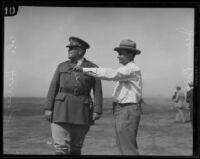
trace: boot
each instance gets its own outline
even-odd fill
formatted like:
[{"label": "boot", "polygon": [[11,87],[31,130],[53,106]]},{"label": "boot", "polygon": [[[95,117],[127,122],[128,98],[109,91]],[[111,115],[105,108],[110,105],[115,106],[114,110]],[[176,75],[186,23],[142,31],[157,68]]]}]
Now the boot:
[{"label": "boot", "polygon": [[81,155],[81,150],[73,150],[75,151],[71,151],[71,155]]}]

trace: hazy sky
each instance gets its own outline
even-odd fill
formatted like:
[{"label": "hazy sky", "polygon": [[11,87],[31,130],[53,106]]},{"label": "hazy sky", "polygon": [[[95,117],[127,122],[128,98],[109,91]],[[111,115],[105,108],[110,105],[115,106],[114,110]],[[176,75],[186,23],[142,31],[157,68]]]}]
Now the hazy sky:
[{"label": "hazy sky", "polygon": [[[69,43],[68,38],[71,36],[77,36],[87,41],[91,47],[86,54],[86,58],[94,62],[100,67],[106,67],[117,68],[122,66],[118,63],[117,54],[113,48],[119,45],[121,39],[131,39],[137,43],[137,47],[142,53],[135,58],[135,63],[141,68],[143,81],[143,97],[150,97],[158,96],[163,97],[171,97],[177,85],[183,86],[184,92],[186,89],[190,71],[193,66],[193,59],[194,9],[190,8],[113,8],[59,7],[19,7],[18,15],[11,17],[5,17],[4,62],[4,96],[46,97],[50,82],[58,64],[67,60],[67,49],[65,46]],[[114,82],[103,81],[103,89],[104,97],[110,97],[112,94]]]}]

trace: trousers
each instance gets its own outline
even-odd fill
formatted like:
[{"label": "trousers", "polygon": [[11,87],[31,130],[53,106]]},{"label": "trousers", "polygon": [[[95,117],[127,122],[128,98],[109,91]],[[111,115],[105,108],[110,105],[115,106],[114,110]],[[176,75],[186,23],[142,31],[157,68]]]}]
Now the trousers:
[{"label": "trousers", "polygon": [[186,117],[183,111],[184,110],[180,108],[176,108],[177,112],[176,116],[175,117],[175,121],[180,122],[184,122],[182,123],[186,122]]},{"label": "trousers", "polygon": [[116,143],[121,154],[122,155],[139,155],[138,149],[137,138],[137,134],[140,120],[141,112],[138,104],[133,104],[131,105],[130,105],[122,107],[118,105],[116,105],[114,109],[115,127]]},{"label": "trousers", "polygon": [[86,135],[89,130],[89,126],[85,125],[79,125],[63,123],[52,123],[51,126],[52,136],[54,143],[55,153],[61,155],[81,155],[81,151],[84,140]]}]

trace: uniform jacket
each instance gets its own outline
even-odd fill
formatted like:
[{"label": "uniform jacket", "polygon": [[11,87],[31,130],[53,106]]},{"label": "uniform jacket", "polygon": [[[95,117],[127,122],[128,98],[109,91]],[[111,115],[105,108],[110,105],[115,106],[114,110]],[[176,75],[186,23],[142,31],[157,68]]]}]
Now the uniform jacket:
[{"label": "uniform jacket", "polygon": [[194,88],[190,89],[187,93],[186,101],[188,102],[190,107],[192,108],[193,106],[193,89]]},{"label": "uniform jacket", "polygon": [[[84,74],[81,72],[76,72],[72,70],[74,64],[69,61],[67,61],[59,64],[54,75],[50,85],[46,100],[45,106],[45,110],[53,110],[53,118],[52,122],[61,122],[74,124],[89,125],[93,125],[92,116],[92,112],[102,113],[102,90],[101,81],[89,76]],[[87,60],[85,58],[81,65],[84,67],[96,67],[98,66]],[[81,95],[78,95],[71,93],[61,91],[64,87],[65,90],[71,90],[73,92],[74,89],[77,93],[82,92]],[[93,101],[90,95],[92,90],[93,92],[94,99]]]}]

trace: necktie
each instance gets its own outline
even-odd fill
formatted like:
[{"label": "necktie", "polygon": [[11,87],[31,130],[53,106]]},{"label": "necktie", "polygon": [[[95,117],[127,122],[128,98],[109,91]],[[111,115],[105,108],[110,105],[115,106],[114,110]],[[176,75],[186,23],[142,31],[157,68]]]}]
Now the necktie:
[{"label": "necktie", "polygon": [[[79,79],[78,72],[74,72],[73,70],[74,76],[75,74],[75,79],[78,80]],[[74,65],[72,66],[77,65],[78,61],[73,60],[70,62]]]},{"label": "necktie", "polygon": [[78,62],[74,60],[72,61],[70,62],[74,64],[75,64],[79,63]]}]

